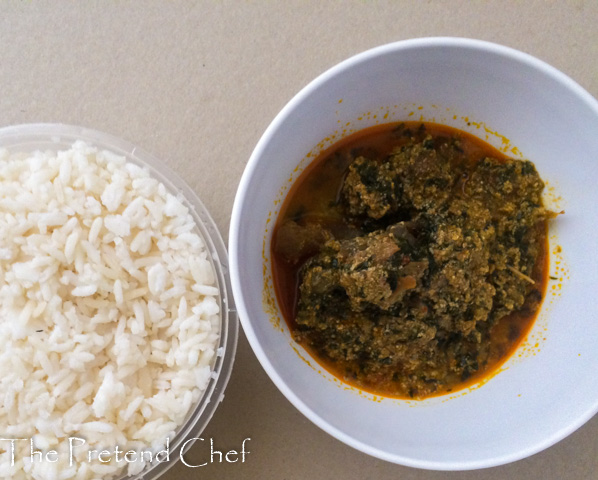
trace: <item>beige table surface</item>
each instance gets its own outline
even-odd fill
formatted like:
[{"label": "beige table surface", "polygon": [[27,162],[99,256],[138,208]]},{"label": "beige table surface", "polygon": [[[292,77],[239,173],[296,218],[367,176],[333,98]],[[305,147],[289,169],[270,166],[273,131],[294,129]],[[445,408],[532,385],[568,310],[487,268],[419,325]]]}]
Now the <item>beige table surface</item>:
[{"label": "beige table surface", "polygon": [[[273,117],[298,90],[320,73],[349,56],[384,43],[414,37],[443,35],[472,37],[498,42],[528,52],[563,70],[598,98],[598,0],[542,1],[538,0],[500,1],[292,1],[193,2],[189,1],[0,1],[0,126],[29,122],[59,122],[79,124],[118,135],[165,159],[201,196],[227,241],[229,220],[236,188],[252,149]],[[239,449],[244,438],[251,438],[245,463],[213,463],[193,470],[179,463],[165,475],[165,479],[375,479],[428,480],[481,479],[572,480],[598,478],[598,418],[593,419],[565,440],[533,457],[504,466],[469,472],[432,472],[393,465],[353,450],[317,428],[290,404],[267,377],[241,333],[236,362],[225,398],[203,436],[207,441],[194,447],[188,459],[197,464],[209,460],[208,439],[222,450]]]}]

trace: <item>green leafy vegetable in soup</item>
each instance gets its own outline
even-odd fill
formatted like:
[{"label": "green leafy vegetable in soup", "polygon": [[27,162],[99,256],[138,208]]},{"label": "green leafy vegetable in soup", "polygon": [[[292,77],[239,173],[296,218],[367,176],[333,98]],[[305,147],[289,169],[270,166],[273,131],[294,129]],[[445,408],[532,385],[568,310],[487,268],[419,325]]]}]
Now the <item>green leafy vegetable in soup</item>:
[{"label": "green leafy vegetable in soup", "polygon": [[504,360],[530,328],[545,291],[547,220],[554,215],[542,206],[543,183],[532,162],[510,159],[470,134],[434,124],[404,123],[376,127],[355,134],[327,151],[304,173],[287,197],[276,226],[272,244],[273,272],[278,299],[294,337],[333,373],[352,384],[377,394],[418,399],[452,391],[489,373]]}]

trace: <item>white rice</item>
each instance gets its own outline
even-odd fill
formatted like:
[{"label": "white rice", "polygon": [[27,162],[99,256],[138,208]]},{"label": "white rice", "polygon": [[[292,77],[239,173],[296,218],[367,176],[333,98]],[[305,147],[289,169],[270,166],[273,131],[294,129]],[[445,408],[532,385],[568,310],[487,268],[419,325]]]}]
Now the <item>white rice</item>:
[{"label": "white rice", "polygon": [[[172,439],[193,404],[200,399],[211,377],[220,333],[219,292],[210,258],[192,217],[181,199],[143,169],[114,154],[76,141],[68,151],[15,154],[0,150],[0,437],[27,439],[16,443],[15,463],[11,465],[10,441],[0,441],[0,477],[20,479],[112,478],[127,468],[130,475],[144,469],[145,462],[100,462],[96,459],[89,463],[88,450],[162,450],[166,438]],[[57,462],[30,460],[30,438],[38,451],[57,450]],[[86,445],[78,450],[72,466],[69,462],[69,437],[85,438]]]}]

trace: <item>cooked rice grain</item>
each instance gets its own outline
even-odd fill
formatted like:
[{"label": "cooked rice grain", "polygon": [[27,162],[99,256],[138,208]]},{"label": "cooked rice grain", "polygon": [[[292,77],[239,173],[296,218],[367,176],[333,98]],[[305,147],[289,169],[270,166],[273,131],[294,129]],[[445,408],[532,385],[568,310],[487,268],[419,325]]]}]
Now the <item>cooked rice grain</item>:
[{"label": "cooked rice grain", "polygon": [[[0,443],[0,477],[45,479],[114,477],[127,467],[130,475],[144,468],[144,462],[104,464],[87,459],[87,450],[118,447],[122,450],[161,450],[166,437],[172,438],[195,402],[200,399],[210,379],[219,338],[220,316],[217,285],[208,253],[187,206],[144,169],[115,154],[76,141],[69,151],[15,154],[0,150],[0,437],[34,439],[36,449],[58,451],[58,462],[30,462],[30,442],[16,442],[15,465],[11,466],[9,441]],[[84,438],[87,443],[73,465],[69,466],[68,437]]]}]

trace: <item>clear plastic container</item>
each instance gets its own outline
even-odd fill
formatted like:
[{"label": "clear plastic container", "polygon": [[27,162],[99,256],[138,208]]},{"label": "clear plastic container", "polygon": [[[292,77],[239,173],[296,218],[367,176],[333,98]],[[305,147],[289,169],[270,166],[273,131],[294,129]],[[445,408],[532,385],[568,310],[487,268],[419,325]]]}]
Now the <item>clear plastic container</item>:
[{"label": "clear plastic container", "polygon": [[0,128],[0,148],[6,148],[12,153],[20,152],[27,153],[38,150],[49,151],[68,150],[76,140],[80,140],[99,149],[106,150],[125,157],[128,161],[148,168],[152,176],[164,184],[170,192],[182,194],[208,250],[215,273],[218,287],[220,292],[219,301],[221,316],[220,338],[216,357],[213,367],[213,374],[203,395],[190,410],[185,421],[178,429],[174,438],[169,440],[170,461],[159,463],[155,462],[151,467],[134,476],[122,475],[119,479],[138,479],[151,480],[159,477],[175,464],[180,457],[181,446],[185,445],[185,451],[189,449],[194,442],[185,443],[188,439],[199,437],[212,417],[224,396],[224,391],[229,380],[236,351],[238,336],[238,319],[231,291],[227,251],[221,235],[209,213],[199,198],[189,186],[160,160],[147,152],[128,142],[111,135],[83,127],[61,124],[25,124]]}]

